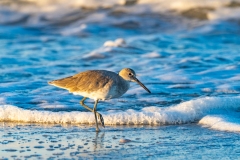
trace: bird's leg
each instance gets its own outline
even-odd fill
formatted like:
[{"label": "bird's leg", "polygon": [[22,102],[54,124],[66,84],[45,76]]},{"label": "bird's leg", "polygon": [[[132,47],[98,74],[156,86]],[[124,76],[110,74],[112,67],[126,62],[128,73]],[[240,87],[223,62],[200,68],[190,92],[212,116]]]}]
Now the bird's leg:
[{"label": "bird's leg", "polygon": [[94,106],[93,110],[95,118],[96,128],[97,133],[99,131],[100,131],[98,127],[97,117],[96,112],[98,100],[96,100]]},{"label": "bird's leg", "polygon": [[[92,112],[94,112],[91,108],[84,104],[84,102],[87,98],[88,97],[84,97],[80,102],[81,105],[86,109]],[[97,115],[100,120],[102,126],[105,127],[104,124],[104,120],[101,114],[97,112],[96,113]]]}]

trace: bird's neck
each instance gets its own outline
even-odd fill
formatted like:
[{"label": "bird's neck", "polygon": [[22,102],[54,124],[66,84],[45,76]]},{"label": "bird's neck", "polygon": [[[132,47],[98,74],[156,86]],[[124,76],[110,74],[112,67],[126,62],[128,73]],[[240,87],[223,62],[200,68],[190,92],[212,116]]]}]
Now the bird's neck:
[{"label": "bird's neck", "polygon": [[125,82],[127,90],[130,88],[130,81],[126,81],[125,79]]},{"label": "bird's neck", "polygon": [[121,88],[122,86],[122,91],[124,91],[124,94],[130,87],[130,81],[128,81],[122,78],[122,83]]}]

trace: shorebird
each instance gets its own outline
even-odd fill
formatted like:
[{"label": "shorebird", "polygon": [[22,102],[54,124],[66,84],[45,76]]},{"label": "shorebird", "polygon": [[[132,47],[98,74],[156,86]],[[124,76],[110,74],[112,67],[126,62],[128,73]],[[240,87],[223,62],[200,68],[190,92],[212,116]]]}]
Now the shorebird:
[{"label": "shorebird", "polygon": [[[136,77],[135,71],[129,68],[124,68],[118,74],[114,72],[103,70],[90,70],[82,72],[79,73],[72,76],[61,79],[55,80],[48,82],[51,85],[53,85],[67,90],[72,93],[76,95],[80,95],[84,97],[80,102],[81,105],[88,110],[94,113],[96,126],[96,131],[98,132],[99,130],[97,118],[100,119],[100,123],[104,128],[104,120],[102,116],[99,112],[95,111],[97,110],[97,105],[99,100],[107,100],[120,97],[121,96],[130,88],[130,82],[136,82],[141,86],[148,92],[151,93],[150,90],[145,87]],[[92,98],[95,102],[93,109],[84,104],[84,101],[88,98]]]}]

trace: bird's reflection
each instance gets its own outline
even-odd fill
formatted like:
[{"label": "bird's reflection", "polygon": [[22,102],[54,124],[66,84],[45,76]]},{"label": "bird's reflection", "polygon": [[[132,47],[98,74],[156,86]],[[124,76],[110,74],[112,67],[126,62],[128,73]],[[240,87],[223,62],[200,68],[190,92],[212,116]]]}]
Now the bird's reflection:
[{"label": "bird's reflection", "polygon": [[105,132],[101,133],[103,132],[98,133],[100,132],[96,132],[96,134],[94,142],[94,151],[98,151],[96,150],[103,148],[104,145],[103,144],[104,140]]}]

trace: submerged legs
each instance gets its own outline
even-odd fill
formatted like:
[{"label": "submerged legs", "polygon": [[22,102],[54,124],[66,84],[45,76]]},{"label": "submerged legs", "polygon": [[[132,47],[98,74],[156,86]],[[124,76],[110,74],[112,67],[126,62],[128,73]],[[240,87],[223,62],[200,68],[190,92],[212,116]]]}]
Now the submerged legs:
[{"label": "submerged legs", "polygon": [[97,116],[100,120],[102,126],[105,127],[104,124],[104,120],[101,114],[96,111],[97,107],[98,100],[95,101],[94,108],[92,109],[86,105],[85,106],[84,102],[87,98],[88,97],[84,97],[80,102],[81,105],[88,110],[92,112],[94,112],[96,127],[96,131],[99,131],[98,127],[97,118]]},{"label": "submerged legs", "polygon": [[99,131],[97,119],[96,111],[98,100],[96,100],[94,106],[93,110],[95,118],[96,128],[97,133]]}]

